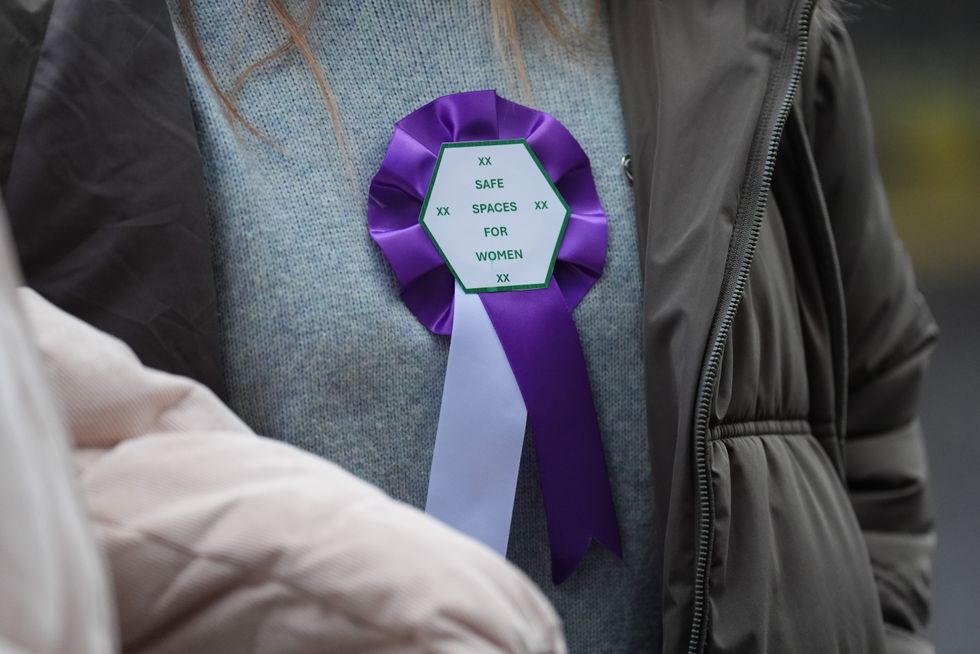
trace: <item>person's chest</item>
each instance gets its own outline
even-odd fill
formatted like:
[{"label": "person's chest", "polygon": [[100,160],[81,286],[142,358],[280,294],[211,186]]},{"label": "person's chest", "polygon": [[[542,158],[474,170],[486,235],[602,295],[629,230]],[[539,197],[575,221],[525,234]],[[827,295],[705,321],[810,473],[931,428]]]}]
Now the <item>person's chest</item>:
[{"label": "person's chest", "polygon": [[[343,423],[350,432],[401,430],[413,447],[432,442],[449,339],[430,335],[399,300],[392,272],[369,237],[365,217],[366,187],[380,162],[394,122],[430,99],[461,90],[496,88],[559,118],[579,141],[590,159],[599,194],[610,223],[605,273],[574,314],[584,348],[601,421],[613,432],[625,425],[640,440],[643,430],[639,268],[631,193],[619,163],[626,149],[616,74],[603,24],[596,24],[594,43],[562,45],[537,26],[524,28],[520,44],[534,99],[519,98],[524,92],[496,51],[490,14],[480,2],[451,3],[427,10],[408,4],[348,2],[323,7],[307,33],[341,111],[348,161],[338,149],[328,114],[309,70],[290,55],[253,75],[241,88],[239,110],[270,138],[270,144],[243,138],[225,121],[201,75],[191,73],[191,85],[206,167],[225,360],[231,400],[259,430],[281,435],[311,423],[297,417],[309,413]],[[275,46],[275,32],[245,21],[237,27],[217,12],[219,3],[204,4],[201,22],[208,52],[238,52],[239,67]],[[289,409],[263,399],[271,387],[295,390]],[[573,20],[588,22],[590,3],[579,3]],[[375,481],[415,476],[380,474]],[[380,21],[377,12],[383,5],[390,10]],[[404,498],[420,503],[417,490]],[[195,66],[185,52],[185,63],[192,72]]]}]

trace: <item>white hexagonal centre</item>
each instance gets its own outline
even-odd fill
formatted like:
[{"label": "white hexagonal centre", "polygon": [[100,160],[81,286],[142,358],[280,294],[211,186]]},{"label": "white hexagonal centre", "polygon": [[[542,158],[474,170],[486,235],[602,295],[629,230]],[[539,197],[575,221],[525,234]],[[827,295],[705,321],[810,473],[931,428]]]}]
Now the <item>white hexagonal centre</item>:
[{"label": "white hexagonal centre", "polygon": [[549,179],[535,156],[524,140],[446,143],[442,147],[419,219],[463,289],[470,293],[541,288],[549,284],[558,250],[568,219],[568,207]]}]

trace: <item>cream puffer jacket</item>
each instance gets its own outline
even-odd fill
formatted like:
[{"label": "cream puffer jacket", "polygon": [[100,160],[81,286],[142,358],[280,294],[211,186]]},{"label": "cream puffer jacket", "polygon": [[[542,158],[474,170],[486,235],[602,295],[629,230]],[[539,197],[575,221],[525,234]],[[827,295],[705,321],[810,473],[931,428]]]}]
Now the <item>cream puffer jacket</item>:
[{"label": "cream puffer jacket", "polygon": [[[127,652],[164,653],[436,653],[478,652],[557,653],[565,650],[557,615],[530,580],[489,549],[386,495],[328,462],[288,446],[256,436],[209,391],[191,380],[144,368],[126,346],[56,308],[31,291],[23,290],[18,295],[53,393],[74,443],[77,481],[88,522],[66,536],[62,516],[32,531],[39,548],[32,550],[7,531],[0,538],[0,572],[11,571],[10,553],[21,553],[19,583],[0,586],[0,634],[0,652],[101,652],[119,648]],[[98,558],[82,557],[86,570],[71,582],[72,592],[38,583],[53,556],[65,569],[92,530],[107,569],[109,592],[101,581]],[[36,522],[59,511],[69,516],[77,504],[40,497],[16,519]],[[21,474],[24,484],[39,484],[38,475],[58,475],[58,465]],[[0,439],[30,441],[36,434],[4,428]],[[11,518],[11,507],[5,502],[0,512]]]}]

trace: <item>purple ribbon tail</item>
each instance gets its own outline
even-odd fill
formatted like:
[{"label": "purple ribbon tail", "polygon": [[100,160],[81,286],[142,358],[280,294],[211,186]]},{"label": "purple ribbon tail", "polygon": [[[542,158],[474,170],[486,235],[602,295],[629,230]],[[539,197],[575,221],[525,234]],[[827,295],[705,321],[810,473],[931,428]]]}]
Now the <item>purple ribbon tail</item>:
[{"label": "purple ribbon tail", "polygon": [[576,569],[593,539],[618,556],[622,556],[620,536],[594,404],[582,349],[571,312],[553,278],[548,288],[511,292],[483,293],[481,298],[511,366],[526,406],[533,436],[546,514],[554,582],[559,585]]}]

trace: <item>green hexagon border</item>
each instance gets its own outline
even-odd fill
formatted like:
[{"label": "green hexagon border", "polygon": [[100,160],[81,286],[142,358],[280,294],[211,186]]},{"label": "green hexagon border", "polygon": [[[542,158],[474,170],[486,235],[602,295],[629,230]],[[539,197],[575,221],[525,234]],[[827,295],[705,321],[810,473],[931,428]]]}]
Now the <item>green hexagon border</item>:
[{"label": "green hexagon border", "polygon": [[[453,276],[462,289],[468,294],[531,290],[547,288],[553,276],[559,250],[570,219],[570,207],[556,187],[533,150],[524,139],[499,140],[447,142],[442,144],[426,193],[419,216],[419,222]],[[435,181],[437,178],[444,152],[448,148],[481,147],[507,144],[520,144],[524,146],[533,161],[565,209],[565,213],[545,279],[541,284],[531,284],[502,287],[495,287],[468,289],[458,275],[436,239],[429,229],[424,220]]]}]

